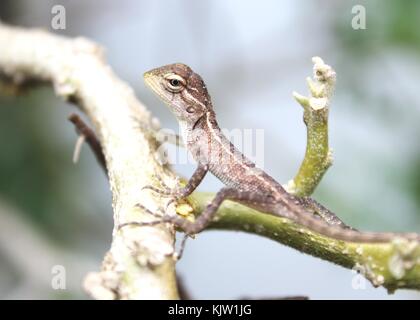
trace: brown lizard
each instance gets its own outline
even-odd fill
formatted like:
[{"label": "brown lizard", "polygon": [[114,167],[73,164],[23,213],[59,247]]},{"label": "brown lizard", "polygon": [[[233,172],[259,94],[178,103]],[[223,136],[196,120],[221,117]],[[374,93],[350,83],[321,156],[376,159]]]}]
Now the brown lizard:
[{"label": "brown lizard", "polygon": [[[185,187],[172,190],[162,190],[149,185],[145,187],[162,195],[171,196],[176,200],[187,197],[195,190],[209,171],[227,186],[220,190],[212,201],[193,223],[181,217],[164,215],[161,222],[171,222],[188,234],[196,234],[207,226],[224,200],[230,200],[235,201],[268,214],[287,218],[313,231],[332,238],[354,242],[386,242],[398,237],[420,241],[420,235],[415,233],[408,233],[402,234],[388,233],[361,232],[346,227],[339,219],[311,198],[298,198],[288,193],[279,183],[249,160],[240,152],[236,149],[224,135],[218,125],[210,97],[205,84],[200,76],[194,72],[187,65],[176,63],[151,70],[144,74],[145,82],[169,107],[179,122],[184,143],[199,165]],[[325,212],[331,217],[330,224],[313,214],[318,210]]]}]

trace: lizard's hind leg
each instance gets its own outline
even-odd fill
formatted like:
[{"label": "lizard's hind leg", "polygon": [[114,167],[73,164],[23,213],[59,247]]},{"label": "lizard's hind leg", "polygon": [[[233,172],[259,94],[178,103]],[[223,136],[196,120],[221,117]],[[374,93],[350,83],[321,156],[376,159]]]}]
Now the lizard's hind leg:
[{"label": "lizard's hind leg", "polygon": [[313,212],[313,214],[317,215],[330,225],[338,226],[343,228],[346,229],[350,229],[357,230],[349,226],[344,222],[335,214],[325,207],[313,199],[308,197],[305,198],[298,198],[299,202],[303,206],[308,210]]},{"label": "lizard's hind leg", "polygon": [[218,208],[220,207],[224,200],[242,201],[251,204],[258,204],[262,208],[274,204],[273,200],[265,195],[232,188],[222,188],[216,195],[210,203],[206,207],[202,213],[198,216],[194,222],[189,221],[183,218],[176,216],[168,217],[170,216],[165,216],[166,220],[172,222],[177,227],[181,229],[188,234],[192,235],[198,233],[207,227],[217,212]]},{"label": "lizard's hind leg", "polygon": [[[218,209],[225,200],[242,201],[251,204],[258,204],[259,207],[264,208],[264,206],[269,206],[274,204],[273,199],[263,194],[231,188],[222,188],[216,195],[210,203],[206,207],[204,211],[198,216],[194,222],[192,222],[184,218],[178,216],[160,215],[148,209],[140,204],[135,205],[149,214],[159,218],[159,220],[143,222],[135,222],[135,221],[124,223],[119,225],[118,230],[126,226],[151,226],[163,223],[172,223],[176,227],[182,230],[188,235],[192,235],[198,233],[207,227],[217,212]],[[185,244],[185,237],[181,245],[180,255],[182,254]]]}]

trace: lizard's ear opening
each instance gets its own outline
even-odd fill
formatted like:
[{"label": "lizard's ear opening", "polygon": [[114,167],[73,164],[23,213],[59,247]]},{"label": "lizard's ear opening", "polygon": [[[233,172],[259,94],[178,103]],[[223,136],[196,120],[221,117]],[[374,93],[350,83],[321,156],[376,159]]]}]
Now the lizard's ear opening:
[{"label": "lizard's ear opening", "polygon": [[193,113],[197,110],[193,107],[191,106],[189,107],[185,110],[189,113]]}]

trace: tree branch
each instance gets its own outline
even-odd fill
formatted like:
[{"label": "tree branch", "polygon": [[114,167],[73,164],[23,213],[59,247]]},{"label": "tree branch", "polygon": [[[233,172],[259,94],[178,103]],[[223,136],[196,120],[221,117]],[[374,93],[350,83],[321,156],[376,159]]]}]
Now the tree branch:
[{"label": "tree branch", "polygon": [[[328,238],[304,228],[285,218],[280,218],[265,214],[239,204],[226,200],[219,210],[215,219],[209,227],[211,229],[234,230],[257,234],[294,248],[300,251],[322,259],[362,273],[375,286],[383,286],[391,292],[397,289],[405,288],[420,290],[420,244],[414,241],[410,242],[400,238],[388,243],[351,243]],[[200,213],[215,195],[211,193],[203,193],[197,192],[190,197],[190,201],[195,213]]]},{"label": "tree branch", "polygon": [[154,139],[136,126],[135,120],[148,126],[151,119],[150,114],[136,98],[131,88],[121,80],[117,78],[105,61],[99,46],[83,38],[70,39],[50,34],[41,30],[16,28],[0,24],[0,74],[18,86],[33,80],[52,82],[57,95],[66,100],[75,102],[88,116],[93,124],[102,145],[108,171],[109,180],[113,196],[114,222],[113,237],[111,247],[105,258],[100,272],[88,274],[84,284],[85,288],[92,297],[100,299],[171,299],[178,298],[175,277],[173,253],[174,233],[172,229],[164,225],[149,227],[134,227],[118,230],[118,225],[131,221],[148,221],[153,218],[137,209],[134,205],[141,203],[151,209],[159,207],[163,201],[139,190],[144,186],[154,183],[153,176],[157,174],[164,178],[169,185],[176,183],[173,175],[156,161],[155,156],[157,146]]},{"label": "tree branch", "polygon": [[330,102],[335,85],[336,77],[336,73],[330,66],[325,64],[322,59],[318,57],[313,58],[314,67],[313,69],[315,81],[308,77],[307,81],[311,96],[310,98],[306,97],[294,92],[293,95],[296,100],[304,108],[304,122],[307,128],[307,142],[305,155],[301,165],[294,179],[289,181],[285,187],[289,192],[299,196],[310,196],[318,185],[326,171],[332,165],[332,152],[329,148],[328,143],[328,118]]}]

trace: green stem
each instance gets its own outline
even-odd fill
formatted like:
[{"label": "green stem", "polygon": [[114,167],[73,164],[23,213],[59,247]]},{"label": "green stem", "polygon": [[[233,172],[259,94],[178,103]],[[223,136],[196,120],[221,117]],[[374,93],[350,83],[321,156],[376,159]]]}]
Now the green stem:
[{"label": "green stem", "polygon": [[325,173],[332,163],[328,143],[328,109],[323,109],[319,110],[304,110],[304,118],[307,125],[307,143],[305,156],[299,169],[298,172],[293,180],[294,188],[294,194],[298,196],[308,196],[312,194]]},{"label": "green stem", "polygon": [[[410,242],[400,239],[385,243],[353,243],[329,238],[313,232],[300,226],[285,218],[281,218],[262,213],[242,205],[227,200],[219,210],[216,217],[209,227],[210,229],[236,230],[256,234],[268,238],[296,249],[300,251],[322,259],[362,273],[369,279],[374,286],[382,286],[391,291],[404,288],[420,290],[420,246],[418,242]],[[197,192],[190,198],[195,212],[200,213],[213,198],[214,194]]]},{"label": "green stem", "polygon": [[289,192],[299,196],[308,196],[312,194],[325,173],[332,163],[332,157],[328,142],[328,118],[330,101],[335,85],[335,73],[333,69],[327,65],[318,57],[313,57],[314,67],[314,75],[315,81],[309,78],[307,80],[311,95],[310,99],[297,93],[293,93],[294,97],[302,106],[304,110],[304,121],[307,128],[307,142],[305,156],[297,173],[294,179],[287,184],[286,188]]}]

